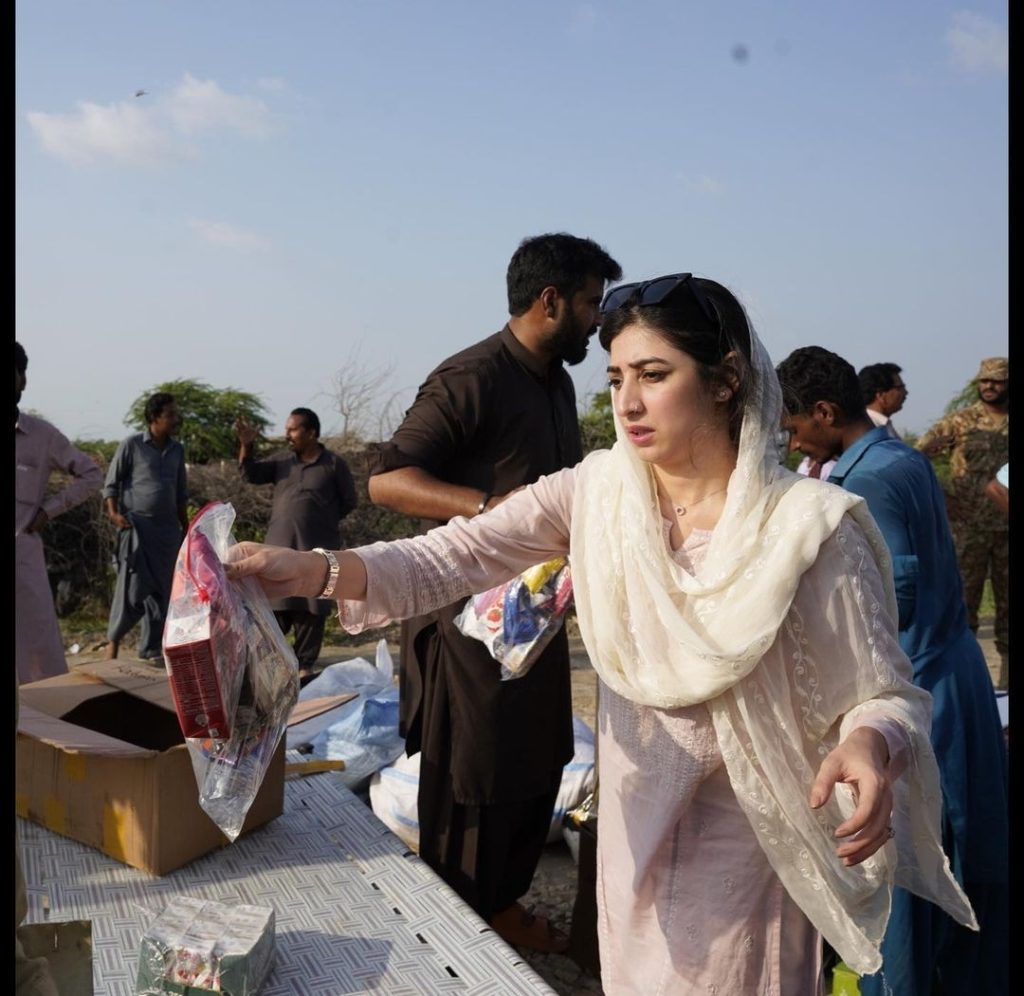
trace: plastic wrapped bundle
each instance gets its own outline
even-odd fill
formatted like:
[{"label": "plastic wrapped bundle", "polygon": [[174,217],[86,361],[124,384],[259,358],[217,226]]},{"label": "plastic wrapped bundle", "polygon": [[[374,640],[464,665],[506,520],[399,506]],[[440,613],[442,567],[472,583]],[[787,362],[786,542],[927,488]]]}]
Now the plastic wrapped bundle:
[{"label": "plastic wrapped bundle", "polygon": [[220,993],[232,996],[255,996],[265,980],[273,963],[275,935],[275,916],[272,908],[243,905],[230,905],[184,896],[175,896],[145,930],[140,945],[136,996],[156,996],[196,992]]},{"label": "plastic wrapped bundle", "polygon": [[571,570],[566,558],[560,557],[531,568],[509,581],[469,598],[455,622],[462,634],[481,640],[486,645],[492,657],[500,663],[502,681],[517,678],[527,673],[542,651],[564,622],[565,614],[572,600]]}]

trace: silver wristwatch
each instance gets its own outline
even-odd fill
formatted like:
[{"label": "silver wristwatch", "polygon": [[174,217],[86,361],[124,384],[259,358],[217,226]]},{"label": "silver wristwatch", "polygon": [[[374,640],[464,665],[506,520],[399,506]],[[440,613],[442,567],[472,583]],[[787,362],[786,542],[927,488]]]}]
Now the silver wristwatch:
[{"label": "silver wristwatch", "polygon": [[329,570],[328,575],[322,590],[316,597],[319,599],[328,599],[332,598],[334,592],[338,581],[340,568],[339,563],[334,553],[323,548],[317,547],[311,551],[323,555],[327,561]]}]

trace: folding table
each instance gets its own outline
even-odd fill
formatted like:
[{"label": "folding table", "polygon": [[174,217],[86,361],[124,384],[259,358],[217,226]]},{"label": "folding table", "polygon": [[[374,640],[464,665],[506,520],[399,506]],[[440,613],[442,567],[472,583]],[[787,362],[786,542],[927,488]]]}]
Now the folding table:
[{"label": "folding table", "polygon": [[284,815],[164,877],[153,876],[21,818],[17,822],[29,904],[28,922],[90,920],[92,924],[94,993],[129,996],[134,992],[140,939],[147,923],[173,894],[274,907],[276,919],[276,961],[260,996],[340,996],[347,993],[428,994],[554,994],[554,990],[346,787],[334,771],[286,779]]}]

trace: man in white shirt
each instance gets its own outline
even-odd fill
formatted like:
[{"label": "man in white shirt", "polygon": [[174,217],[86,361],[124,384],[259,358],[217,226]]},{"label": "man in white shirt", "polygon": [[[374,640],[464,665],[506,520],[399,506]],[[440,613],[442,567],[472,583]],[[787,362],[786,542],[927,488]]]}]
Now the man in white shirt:
[{"label": "man in white shirt", "polygon": [[902,408],[908,395],[908,391],[901,377],[902,368],[893,363],[884,362],[865,366],[857,374],[868,416],[876,427],[885,427],[892,438],[901,438],[892,423],[891,416]]},{"label": "man in white shirt", "polygon": [[827,480],[832,469],[837,461],[834,458],[823,462],[814,460],[808,456],[804,456],[800,463],[796,469],[799,474],[823,480]]}]

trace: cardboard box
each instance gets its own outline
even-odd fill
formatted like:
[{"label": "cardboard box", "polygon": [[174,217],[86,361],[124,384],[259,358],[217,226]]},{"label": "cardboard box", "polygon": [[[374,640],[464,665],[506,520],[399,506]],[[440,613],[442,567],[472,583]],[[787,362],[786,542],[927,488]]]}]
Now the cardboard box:
[{"label": "cardboard box", "polygon": [[[116,659],[78,667],[73,672],[21,686],[16,761],[16,808],[18,815],[98,849],[120,861],[160,876],[165,874],[230,841],[199,806],[198,789],[189,754],[177,718],[166,672],[144,665]],[[284,736],[244,822],[243,833],[272,820],[283,812]],[[291,715],[289,726],[333,708],[355,696],[346,694],[300,702]]]}]

